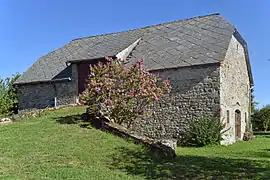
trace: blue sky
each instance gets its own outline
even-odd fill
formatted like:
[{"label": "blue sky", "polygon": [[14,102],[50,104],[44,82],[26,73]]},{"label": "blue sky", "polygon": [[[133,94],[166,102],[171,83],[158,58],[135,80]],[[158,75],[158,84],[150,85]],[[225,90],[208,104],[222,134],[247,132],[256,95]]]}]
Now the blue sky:
[{"label": "blue sky", "polygon": [[270,75],[270,38],[270,0],[215,0],[169,0],[165,1],[161,0],[138,0],[134,1],[120,0],[101,0],[97,1],[93,0],[9,0],[0,0],[0,60],[1,64],[0,73],[0,77],[6,77],[16,72],[24,72],[41,56],[67,43],[75,38],[131,29],[139,27],[201,15],[219,12],[230,22],[235,25],[247,42],[249,50],[255,84],[255,92],[256,100],[262,104],[270,104],[270,85],[269,81]]}]

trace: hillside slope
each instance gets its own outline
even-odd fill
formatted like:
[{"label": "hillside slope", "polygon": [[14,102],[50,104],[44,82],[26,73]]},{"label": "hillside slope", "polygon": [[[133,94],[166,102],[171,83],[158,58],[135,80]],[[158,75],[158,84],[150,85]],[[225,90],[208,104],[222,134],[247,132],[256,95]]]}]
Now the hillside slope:
[{"label": "hillside slope", "polygon": [[141,145],[137,145],[105,132],[95,129],[85,122],[78,123],[81,114],[85,111],[84,107],[74,107],[43,113],[41,117],[27,119],[15,122],[9,125],[0,126],[0,179],[102,179],[170,179],[193,178],[263,178],[270,177],[270,138],[264,137],[260,137],[250,142],[243,142],[227,147],[219,146],[200,148],[178,148],[178,156],[173,160],[168,160],[162,159],[151,154]]}]

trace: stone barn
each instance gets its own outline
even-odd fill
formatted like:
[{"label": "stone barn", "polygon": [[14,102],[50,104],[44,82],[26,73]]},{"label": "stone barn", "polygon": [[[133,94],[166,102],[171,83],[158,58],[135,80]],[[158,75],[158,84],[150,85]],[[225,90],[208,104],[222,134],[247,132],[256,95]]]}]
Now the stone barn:
[{"label": "stone barn", "polygon": [[250,125],[250,111],[251,101],[250,90],[253,85],[253,81],[248,53],[247,44],[235,27],[218,14],[209,15],[160,24],[117,33],[106,34],[76,39],[48,54],[41,57],[15,82],[19,92],[19,110],[39,109],[70,104],[75,104],[78,100],[78,95],[85,90],[85,83],[89,73],[89,65],[104,60],[105,56],[128,59],[128,64],[132,64],[137,59],[144,59],[146,70],[157,74],[164,79],[169,79],[173,88],[171,94],[161,99],[161,101],[153,107],[154,111],[151,118],[136,121],[132,127],[139,133],[154,138],[173,138],[180,139],[185,132],[185,126],[189,120],[207,115],[215,115],[225,122],[227,131],[223,144],[229,144],[242,139],[245,131]]}]

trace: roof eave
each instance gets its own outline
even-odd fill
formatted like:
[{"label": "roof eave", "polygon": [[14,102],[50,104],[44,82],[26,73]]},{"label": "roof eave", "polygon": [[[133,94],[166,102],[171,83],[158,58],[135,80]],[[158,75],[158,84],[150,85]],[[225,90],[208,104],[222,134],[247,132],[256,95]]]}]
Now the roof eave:
[{"label": "roof eave", "polygon": [[216,65],[222,63],[219,61],[215,62],[209,63],[200,64],[196,64],[184,66],[166,67],[168,68],[164,67],[164,68],[151,69],[147,69],[147,71],[151,72],[160,71],[165,71],[171,69],[178,69],[192,67],[197,67],[201,66],[201,67],[205,66]]},{"label": "roof eave", "polygon": [[[101,57],[100,57],[85,59],[75,59],[66,61],[66,64],[74,64],[84,62],[96,60],[101,60],[105,59],[105,56]],[[117,56],[113,55],[109,55],[111,56],[106,56],[109,57],[114,58]]]},{"label": "roof eave", "polygon": [[54,79],[50,80],[38,81],[24,82],[13,83],[13,85],[29,85],[34,84],[49,83],[62,82],[67,81],[71,81],[71,77],[67,77],[67,78]]}]

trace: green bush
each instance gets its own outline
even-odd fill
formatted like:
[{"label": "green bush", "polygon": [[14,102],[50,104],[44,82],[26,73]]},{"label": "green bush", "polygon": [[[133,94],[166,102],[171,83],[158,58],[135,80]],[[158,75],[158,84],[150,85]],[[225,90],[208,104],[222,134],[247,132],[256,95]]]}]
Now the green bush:
[{"label": "green bush", "polygon": [[255,110],[254,114],[252,115],[252,119],[253,129],[256,131],[266,131],[270,129],[270,105],[268,105],[260,109]]},{"label": "green bush", "polygon": [[11,78],[1,79],[0,77],[0,117],[3,117],[8,116],[12,114],[17,111],[18,107],[17,92],[13,85],[14,82],[18,79],[20,75],[19,74],[15,74]]},{"label": "green bush", "polygon": [[221,122],[218,118],[212,117],[203,117],[197,120],[195,120],[189,121],[188,125],[187,140],[186,144],[190,146],[200,146],[198,147],[209,145],[218,144],[223,140],[222,136],[224,132],[221,131],[225,128],[225,124]]}]

